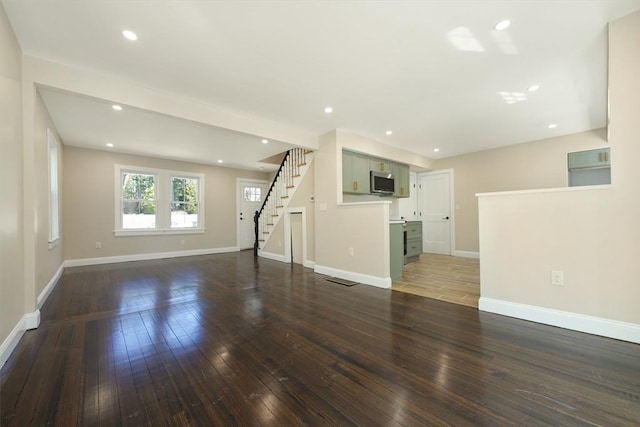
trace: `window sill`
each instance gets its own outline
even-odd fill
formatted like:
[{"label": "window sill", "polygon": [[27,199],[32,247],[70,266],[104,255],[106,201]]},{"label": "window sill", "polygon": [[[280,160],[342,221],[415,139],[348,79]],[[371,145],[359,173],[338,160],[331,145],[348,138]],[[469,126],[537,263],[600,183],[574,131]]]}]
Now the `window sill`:
[{"label": "window sill", "polygon": [[205,233],[206,229],[204,228],[179,228],[175,229],[152,229],[144,230],[140,229],[132,230],[115,230],[113,234],[117,237],[132,236],[146,236],[171,235],[194,234],[201,234]]},{"label": "window sill", "polygon": [[50,250],[58,246],[59,242],[60,242],[60,238],[58,237],[53,240],[48,242],[48,249]]}]

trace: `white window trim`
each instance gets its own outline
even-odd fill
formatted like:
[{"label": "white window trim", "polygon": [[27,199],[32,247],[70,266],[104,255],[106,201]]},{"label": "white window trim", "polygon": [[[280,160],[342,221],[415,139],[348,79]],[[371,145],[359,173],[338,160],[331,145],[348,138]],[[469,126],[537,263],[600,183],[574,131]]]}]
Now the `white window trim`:
[{"label": "white window trim", "polygon": [[[199,173],[134,166],[115,164],[115,236],[139,236],[162,235],[191,234],[201,234],[206,231],[205,224],[205,177],[203,173]],[[156,179],[155,185],[156,213],[156,228],[140,229],[122,229],[122,199],[121,176],[123,172],[128,172],[154,175]],[[171,227],[171,200],[170,191],[171,185],[170,181],[172,177],[198,178],[198,227]]]},{"label": "white window trim", "polygon": [[[49,222],[48,249],[54,249],[60,242],[60,216],[59,203],[60,199],[59,170],[59,148],[55,136],[51,130],[47,127],[47,168],[48,174],[47,178],[48,184],[48,216]],[[55,171],[52,170],[52,161],[55,161]],[[55,186],[55,197],[52,197],[54,184]],[[51,179],[54,178],[55,182]]]}]

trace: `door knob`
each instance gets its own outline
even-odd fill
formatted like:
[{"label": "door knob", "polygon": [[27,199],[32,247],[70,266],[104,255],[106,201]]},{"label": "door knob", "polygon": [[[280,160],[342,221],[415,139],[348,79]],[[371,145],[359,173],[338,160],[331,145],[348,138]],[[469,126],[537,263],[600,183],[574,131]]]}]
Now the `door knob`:
[{"label": "door knob", "polygon": [[449,220],[449,216],[448,216],[444,218],[441,219],[445,220]]}]

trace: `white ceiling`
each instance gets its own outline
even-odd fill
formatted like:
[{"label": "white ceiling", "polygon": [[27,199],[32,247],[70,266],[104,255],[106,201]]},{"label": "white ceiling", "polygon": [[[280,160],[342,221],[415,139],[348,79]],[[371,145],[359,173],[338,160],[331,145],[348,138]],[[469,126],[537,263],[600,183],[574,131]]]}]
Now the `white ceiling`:
[{"label": "white ceiling", "polygon": [[[33,56],[108,73],[168,93],[173,93],[244,115],[258,117],[320,135],[335,128],[346,129],[394,146],[438,158],[598,128],[606,125],[606,98],[607,22],[640,8],[640,0],[500,1],[116,1],[2,1],[23,51]],[[229,166],[259,168],[258,161],[289,146],[283,143],[256,144],[257,137],[142,110],[125,109],[120,116],[105,112],[106,101],[49,89],[40,91],[65,144],[104,148],[105,141],[113,141],[117,150],[211,163],[222,157]],[[120,33],[124,28],[137,32],[137,42],[126,41]],[[512,20],[510,28],[498,33],[492,26],[504,19]],[[322,112],[326,105],[335,109],[331,115]],[[526,91],[533,84],[541,85],[537,92]]]}]

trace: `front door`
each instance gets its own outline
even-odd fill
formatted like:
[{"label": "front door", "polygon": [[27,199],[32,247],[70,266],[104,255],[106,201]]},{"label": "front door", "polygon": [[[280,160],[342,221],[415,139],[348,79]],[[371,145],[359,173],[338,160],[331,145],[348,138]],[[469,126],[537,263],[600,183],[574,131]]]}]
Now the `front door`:
[{"label": "front door", "polygon": [[262,205],[265,196],[266,186],[266,181],[248,180],[245,181],[241,180],[238,185],[239,189],[238,200],[238,245],[240,249],[246,249],[253,248],[255,239],[254,214]]},{"label": "front door", "polygon": [[452,171],[438,171],[422,174],[419,179],[420,183],[419,201],[420,209],[419,217],[423,223],[423,252],[440,254],[451,255],[451,207]]}]

